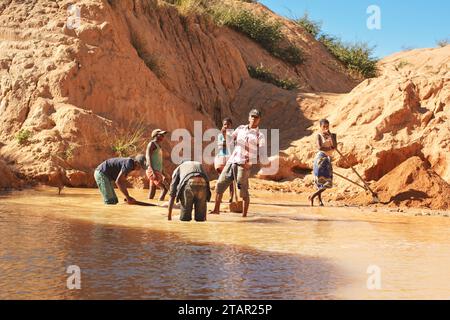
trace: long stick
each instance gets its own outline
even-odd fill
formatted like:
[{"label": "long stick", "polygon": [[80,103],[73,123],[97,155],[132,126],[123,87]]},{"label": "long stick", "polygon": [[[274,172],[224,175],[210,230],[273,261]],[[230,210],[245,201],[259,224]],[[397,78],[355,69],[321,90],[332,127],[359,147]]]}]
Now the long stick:
[{"label": "long stick", "polygon": [[333,174],[343,179],[348,181],[361,188],[365,190],[367,190],[367,188],[366,187],[361,185],[356,182],[355,182],[344,176],[336,172],[333,172]]},{"label": "long stick", "polygon": [[377,194],[375,193],[361,176],[348,161],[346,157],[336,148],[337,149],[335,149],[342,158],[344,158],[347,163],[351,168],[355,174],[356,174],[366,187],[371,193],[375,201],[376,199],[377,203],[379,201],[378,198]]}]

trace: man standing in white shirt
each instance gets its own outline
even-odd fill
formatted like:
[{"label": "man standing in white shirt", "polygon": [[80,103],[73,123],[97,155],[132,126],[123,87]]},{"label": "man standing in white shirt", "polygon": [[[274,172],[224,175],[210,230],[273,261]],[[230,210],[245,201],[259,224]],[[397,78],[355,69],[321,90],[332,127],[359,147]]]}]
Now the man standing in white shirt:
[{"label": "man standing in white shirt", "polygon": [[252,109],[249,115],[249,124],[240,126],[230,135],[235,142],[235,148],[219,178],[216,187],[216,197],[214,210],[209,214],[220,214],[220,205],[222,200],[223,194],[233,181],[236,180],[240,196],[243,200],[243,217],[247,216],[250,201],[249,188],[249,178],[252,165],[257,164],[259,157],[260,148],[265,147],[265,138],[259,129],[259,124],[261,120],[261,112],[256,109]]}]

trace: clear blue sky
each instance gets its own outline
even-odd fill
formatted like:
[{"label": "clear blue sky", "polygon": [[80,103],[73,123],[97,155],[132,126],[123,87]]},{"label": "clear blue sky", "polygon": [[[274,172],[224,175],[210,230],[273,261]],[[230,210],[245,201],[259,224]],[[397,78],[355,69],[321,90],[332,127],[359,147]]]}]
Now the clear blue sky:
[{"label": "clear blue sky", "polygon": [[[375,55],[381,58],[387,55],[409,48],[436,47],[436,41],[450,37],[450,0],[445,0],[261,0],[260,2],[267,6],[272,10],[288,18],[293,16],[301,17],[307,10],[311,19],[322,21],[322,28],[325,33],[335,35],[348,42],[361,41],[367,42],[371,45],[376,45]],[[381,30],[368,30],[366,22],[369,16],[366,12],[369,5],[377,5],[381,11]]]}]

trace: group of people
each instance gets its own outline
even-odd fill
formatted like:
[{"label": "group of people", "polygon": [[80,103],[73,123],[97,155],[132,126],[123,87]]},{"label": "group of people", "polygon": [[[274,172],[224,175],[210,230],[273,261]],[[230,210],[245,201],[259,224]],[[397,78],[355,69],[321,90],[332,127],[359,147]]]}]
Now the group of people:
[{"label": "group of people", "polygon": [[[131,172],[144,170],[149,180],[149,199],[154,199],[157,188],[161,189],[161,195],[159,200],[163,201],[168,192],[170,197],[168,205],[168,219],[172,220],[172,213],[175,203],[180,203],[180,221],[191,221],[193,209],[195,221],[207,221],[207,203],[211,198],[210,180],[202,163],[195,161],[183,161],[174,171],[170,179],[164,170],[161,144],[168,132],[157,128],[152,133],[151,140],[146,149],[146,155],[138,155],[133,158],[115,158],[109,159],[100,164],[95,171],[94,176],[105,204],[115,204],[119,202],[114,189],[114,182],[125,197],[127,203],[132,205],[138,203],[128,192],[126,185],[126,178]],[[215,158],[214,167],[220,175],[217,182],[214,209],[208,214],[220,214],[220,208],[224,193],[229,189],[231,203],[237,192],[242,200],[242,212],[243,218],[247,216],[250,203],[249,184],[251,167],[259,162],[259,156],[266,143],[264,134],[260,130],[261,112],[255,108],[249,112],[248,124],[232,129],[232,120],[228,118],[224,119],[220,133],[217,138],[218,146],[218,152]],[[313,169],[317,191],[310,197],[311,205],[314,205],[314,201],[317,196],[322,207],[322,193],[327,189],[332,187],[333,173],[331,156],[333,151],[337,146],[336,135],[331,133],[329,129],[329,122],[325,119],[320,121],[320,132],[317,136],[317,144],[318,152],[315,159]]]}]

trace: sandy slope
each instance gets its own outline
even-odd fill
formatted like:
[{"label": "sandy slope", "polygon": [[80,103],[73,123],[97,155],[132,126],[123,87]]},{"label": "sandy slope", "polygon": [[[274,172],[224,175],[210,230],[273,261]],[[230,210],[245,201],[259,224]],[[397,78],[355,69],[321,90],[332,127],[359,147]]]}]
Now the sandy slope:
[{"label": "sandy slope", "polygon": [[[338,95],[316,94],[300,101],[299,107],[313,125],[307,129],[317,133],[319,118],[327,118],[331,121],[333,129],[338,135],[338,140],[343,143],[341,147],[346,159],[335,154],[334,158],[336,170],[355,180],[357,176],[349,169],[352,164],[369,181],[378,181],[410,157],[417,157],[437,176],[442,178],[439,184],[447,191],[450,180],[450,127],[449,123],[450,111],[450,67],[450,45],[444,48],[415,50],[401,53],[388,57],[380,62],[380,75],[376,78],[366,80],[347,94]],[[283,168],[275,178],[280,179],[292,179],[292,173],[311,168],[315,152],[315,134],[294,141],[285,151],[286,156],[281,161]],[[342,192],[356,189],[346,182],[339,181],[338,185]],[[398,176],[387,176],[384,183],[395,183]],[[310,178],[304,180],[303,186],[311,185]],[[437,199],[435,206],[440,206],[443,202]],[[423,185],[423,192],[432,192]],[[339,197],[350,198],[342,193]],[[428,198],[433,198],[435,194],[429,194]],[[422,174],[418,181],[425,178]]]}]

